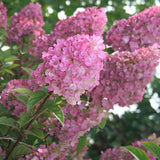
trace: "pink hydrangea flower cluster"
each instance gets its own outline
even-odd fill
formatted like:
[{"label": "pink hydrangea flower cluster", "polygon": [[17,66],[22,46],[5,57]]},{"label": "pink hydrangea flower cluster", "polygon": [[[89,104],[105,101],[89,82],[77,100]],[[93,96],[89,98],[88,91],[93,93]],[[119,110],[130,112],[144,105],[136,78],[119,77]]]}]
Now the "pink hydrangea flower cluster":
[{"label": "pink hydrangea flower cluster", "polygon": [[[23,157],[19,157],[18,160],[32,160],[30,159],[35,160],[54,160],[58,158],[58,160],[62,160],[71,159],[75,160],[82,159],[82,158],[86,153],[87,149],[86,145],[83,150],[78,156],[73,156],[76,155],[76,151],[77,145],[71,148],[72,147],[68,148],[67,147],[67,146],[63,144],[63,148],[62,146],[60,151],[59,146],[59,145],[55,144],[57,143],[52,143],[52,144],[47,146],[47,148],[45,145],[41,145],[37,148],[33,151],[35,152],[30,153],[30,154],[25,156],[25,158]],[[69,155],[68,153],[73,153],[73,155]],[[58,150],[59,152],[56,151]]]},{"label": "pink hydrangea flower cluster", "polygon": [[110,148],[106,149],[106,150],[105,152],[101,152],[101,155],[100,160],[134,160],[134,157],[127,151],[123,148],[121,146],[120,148],[114,147],[115,148]]},{"label": "pink hydrangea flower cluster", "polygon": [[36,71],[32,71],[32,75],[35,79],[35,80],[39,85],[43,85],[48,84],[48,90],[52,91],[56,94],[64,96],[69,103],[75,105],[80,99],[81,94],[85,93],[86,90],[91,91],[95,86],[99,84],[99,73],[103,68],[103,61],[107,54],[103,51],[104,47],[103,41],[100,37],[96,36],[82,35],[74,35],[76,36],[70,37],[66,40],[62,40],[58,43],[49,48],[47,52],[43,52],[44,62],[40,64]]},{"label": "pink hydrangea flower cluster", "polygon": [[[103,108],[97,107],[96,105],[94,106],[88,106],[87,103],[83,102],[81,104],[74,106],[74,107],[69,104],[66,105],[63,109],[63,110],[65,117],[65,124],[63,127],[60,123],[55,117],[47,119],[45,123],[46,124],[46,128],[45,128],[50,136],[55,136],[58,140],[58,145],[54,142],[50,145],[46,147],[45,146],[41,146],[34,152],[27,156],[28,160],[30,157],[30,159],[34,157],[41,157],[41,159],[45,158],[51,160],[58,158],[60,160],[64,160],[68,158],[66,157],[69,157],[68,153],[69,151],[72,155],[72,156],[78,159],[77,154],[76,156],[77,152],[78,139],[95,126],[96,126],[101,122],[102,118],[106,118],[107,112],[103,112]],[[86,153],[87,147],[84,148],[84,149],[79,156],[79,157],[83,157]]]},{"label": "pink hydrangea flower cluster", "polygon": [[3,2],[0,2],[0,28],[8,29],[7,28],[7,10],[5,6],[4,8]]},{"label": "pink hydrangea flower cluster", "polygon": [[11,80],[11,81],[7,83],[6,88],[2,91],[1,95],[1,99],[0,101],[4,107],[8,107],[6,108],[10,109],[10,106],[14,106],[15,107],[13,111],[12,110],[12,115],[18,116],[19,118],[21,113],[25,113],[27,112],[27,108],[25,104],[24,104],[13,95],[17,94],[21,94],[19,93],[17,93],[11,90],[19,88],[24,88],[32,90],[33,92],[38,90],[42,88],[37,85],[35,85],[35,80],[31,79],[26,79],[24,80]]},{"label": "pink hydrangea flower cluster", "polygon": [[[63,144],[61,145],[61,149],[58,144],[54,143],[51,143],[53,144],[47,146],[47,147],[44,145],[42,145],[35,149],[35,151],[31,153],[30,154],[25,156],[25,158],[19,157],[19,159],[18,160],[47,160],[45,159],[50,160],[57,160],[55,159],[62,160],[70,159],[77,160],[82,159],[86,153],[87,149],[86,145],[83,150],[78,156],[76,155],[77,151],[77,145],[78,143],[74,143],[77,144],[75,145],[71,147],[67,148],[69,146],[65,144]],[[71,153],[71,155],[67,154],[70,153]]]},{"label": "pink hydrangea flower cluster", "polygon": [[102,118],[105,117],[106,117],[107,113],[102,111],[104,109],[93,105],[92,104],[88,106],[86,103],[83,102],[79,105],[74,106],[67,104],[63,109],[64,114],[66,119],[65,120],[65,125],[63,126],[58,122],[56,118],[53,118],[49,119],[45,122],[48,129],[49,128],[50,128],[48,132],[51,136],[55,135],[56,138],[63,142],[65,141],[69,141],[73,143],[77,141],[77,138],[84,135],[84,133],[88,132],[91,128],[99,124],[100,123]]},{"label": "pink hydrangea flower cluster", "polygon": [[[36,148],[34,152],[30,154],[25,156],[25,159],[25,160],[29,160],[33,159],[40,160],[38,159],[42,160],[45,160],[48,156],[49,152],[48,147],[47,149],[45,145],[41,145],[37,148]],[[21,157],[17,160],[24,160],[24,158]]]},{"label": "pink hydrangea flower cluster", "polygon": [[146,47],[155,43],[160,42],[160,26],[159,28],[160,20],[160,6],[153,6],[152,8],[146,9],[140,13],[132,16],[127,20],[125,19],[119,20],[121,21],[116,21],[112,28],[107,32],[106,39],[106,43],[111,46],[115,51],[118,50],[123,51],[125,50],[130,51],[134,51],[134,50],[142,47]]},{"label": "pink hydrangea flower cluster", "polygon": [[56,43],[62,39],[66,39],[71,36],[73,36],[79,34],[97,35],[100,36],[102,35],[104,31],[104,27],[107,21],[105,10],[104,8],[98,9],[97,7],[93,7],[91,8],[87,8],[84,12],[80,12],[74,17],[69,17],[65,20],[62,20],[57,23],[54,29],[52,34],[46,34],[42,33],[42,35],[37,36],[32,42],[33,47],[29,49],[29,52],[32,56],[33,54],[38,61],[41,58],[42,54],[43,51],[47,51],[48,48],[52,46],[53,46],[54,43]]},{"label": "pink hydrangea flower cluster", "polygon": [[54,135],[59,141],[58,147],[56,147],[60,149],[54,149],[54,153],[51,153],[57,155],[56,154],[60,157],[65,157],[62,159],[66,159],[67,153],[68,152],[70,151],[74,157],[75,155],[76,157],[76,151],[79,137],[81,137],[82,136],[92,128],[100,123],[102,118],[106,117],[107,113],[102,111],[104,110],[103,109],[96,106],[88,106],[84,103],[83,102],[79,105],[77,105],[73,107],[70,105],[66,105],[63,109],[64,114],[66,118],[65,121],[65,125],[63,126],[61,126],[59,122],[54,118],[48,119],[46,122],[46,127],[49,128],[49,132],[48,132],[51,136]]},{"label": "pink hydrangea flower cluster", "polygon": [[18,13],[18,14],[11,17],[11,23],[10,27],[8,31],[8,37],[9,41],[19,42],[20,41],[23,39],[23,35],[34,34],[34,35],[38,35],[42,32],[44,32],[44,29],[43,31],[42,27],[44,24],[41,8],[41,5],[39,3],[35,3],[35,4],[31,2]]},{"label": "pink hydrangea flower cluster", "polygon": [[153,77],[156,70],[156,66],[160,63],[158,62],[160,55],[160,50],[158,49],[158,45],[153,45],[153,46],[145,48],[141,48],[136,50],[133,52],[118,52],[112,55],[107,56],[106,60],[105,61],[103,70],[101,71],[100,78],[100,83],[92,92],[93,101],[98,104],[98,103],[102,103],[105,108],[109,105],[107,104],[119,104],[122,106],[127,106],[140,101],[142,100],[145,90],[146,85],[151,81]]},{"label": "pink hydrangea flower cluster", "polygon": [[[110,148],[106,149],[106,151],[101,153],[101,155],[100,160],[136,160],[128,151],[121,147],[118,148],[116,147],[112,148]],[[141,143],[141,142],[148,141],[150,140],[140,140],[142,141],[137,141],[133,143],[132,142],[132,146],[137,147],[144,150],[147,154],[150,159],[151,160],[156,160],[156,157],[149,151],[145,148],[143,146]]]},{"label": "pink hydrangea flower cluster", "polygon": [[65,20],[62,20],[57,23],[53,31],[54,32],[53,35],[55,38],[56,39],[65,39],[68,37],[73,36],[77,34],[84,34],[101,36],[104,32],[104,26],[106,25],[107,21],[106,13],[105,12],[105,8],[101,8],[99,9],[96,7],[89,7],[91,8],[86,8],[84,12],[78,12],[76,16],[74,17],[69,17]]}]

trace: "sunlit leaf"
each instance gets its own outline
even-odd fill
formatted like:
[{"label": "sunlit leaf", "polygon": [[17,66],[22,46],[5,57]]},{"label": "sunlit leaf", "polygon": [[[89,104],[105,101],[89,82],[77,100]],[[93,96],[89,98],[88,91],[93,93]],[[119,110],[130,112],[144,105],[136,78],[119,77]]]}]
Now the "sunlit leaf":
[{"label": "sunlit leaf", "polygon": [[145,151],[139,148],[131,146],[124,146],[126,147],[122,147],[124,148],[132,154],[136,159],[137,160],[149,160],[149,158]]},{"label": "sunlit leaf", "polygon": [[141,142],[143,146],[151,152],[156,156],[158,160],[160,160],[160,147],[155,144],[156,143],[150,142]]},{"label": "sunlit leaf", "polygon": [[25,88],[16,88],[18,89],[13,89],[11,90],[19,93],[21,93],[29,95],[33,94],[33,91],[30,90]]}]

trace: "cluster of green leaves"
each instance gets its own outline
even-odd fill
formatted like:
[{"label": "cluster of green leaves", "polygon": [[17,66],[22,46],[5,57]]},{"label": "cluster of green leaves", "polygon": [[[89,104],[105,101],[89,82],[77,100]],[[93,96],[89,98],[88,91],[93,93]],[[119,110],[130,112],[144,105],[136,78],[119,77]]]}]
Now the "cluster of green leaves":
[{"label": "cluster of green leaves", "polygon": [[[21,156],[29,153],[33,151],[34,148],[39,146],[41,144],[50,144],[55,140],[54,137],[50,137],[44,129],[45,124],[39,122],[37,118],[44,117],[47,119],[54,116],[58,119],[61,124],[64,125],[64,116],[62,110],[60,106],[64,106],[65,105],[65,101],[61,99],[62,98],[58,96],[55,100],[48,99],[51,94],[52,93],[48,93],[48,90],[43,88],[44,89],[33,92],[30,90],[23,88],[17,88],[19,89],[14,89],[15,93],[22,93],[20,94],[15,94],[16,99],[17,98],[23,103],[27,106],[27,113],[22,113],[19,120],[16,116],[11,116],[11,110],[9,110],[0,105],[0,143],[3,144],[4,149],[9,153],[9,152],[13,147],[16,142],[18,142],[11,154],[10,153],[9,159],[15,159],[19,156]],[[35,109],[36,104],[38,108],[35,111]]]},{"label": "cluster of green leaves", "polygon": [[0,86],[0,93],[3,90],[7,82],[11,80],[14,76],[15,74],[13,70],[19,66],[19,64],[15,62],[19,59],[17,57],[8,46],[4,46],[8,49],[3,50],[4,45],[6,44],[7,36],[7,31],[1,28],[0,31],[0,43],[1,41],[0,46],[0,78],[1,76],[0,84],[1,88]]},{"label": "cluster of green leaves", "polygon": [[[34,58],[32,55],[28,54],[28,47],[30,44],[30,42],[26,43],[22,43],[26,45],[22,46],[21,45],[21,44],[18,45],[12,42],[11,44],[7,43],[8,39],[7,31],[1,28],[0,31],[0,78],[1,76],[0,83],[0,93],[2,92],[6,85],[10,80],[17,79],[22,79],[31,78],[30,74],[31,70],[31,66],[34,69],[40,62],[34,60]],[[28,42],[27,41],[27,36],[24,36],[24,41]],[[24,72],[28,74],[23,74]]]},{"label": "cluster of green leaves", "polygon": [[[45,125],[37,122],[36,117],[43,116],[47,111],[49,111],[45,106],[46,112],[42,110],[37,114],[35,114],[35,106],[38,102],[42,101],[48,95],[48,91],[44,90],[35,92],[25,89],[17,89],[15,93],[19,92],[20,94],[15,94],[14,97],[20,100],[23,104],[27,106],[28,113],[22,113],[19,120],[16,116],[11,115],[14,108],[14,106],[10,106],[11,109],[9,110],[0,104],[0,143],[3,148],[6,152],[6,156],[11,150],[16,142],[18,143],[15,147],[12,153],[10,154],[9,159],[16,159],[18,156],[30,153],[39,142],[40,145],[40,140],[44,141],[45,134],[42,127]],[[36,62],[31,60],[35,57],[28,54],[28,46],[30,45],[27,39],[27,36],[24,36],[24,41],[23,46],[20,44],[11,43],[11,44],[7,43],[7,31],[3,29],[0,29],[0,87],[0,94],[6,86],[6,85],[10,80],[17,79],[21,79],[30,78],[30,66],[34,67],[39,64],[39,62],[35,63]],[[64,117],[60,107],[55,103],[55,111],[52,112],[58,117],[60,117],[61,123],[64,123]],[[23,137],[19,143],[18,140],[23,134],[26,138]],[[27,125],[33,128],[32,129],[28,129]],[[23,75],[24,71],[29,74]],[[30,59],[30,61],[26,60]]]},{"label": "cluster of green leaves", "polygon": [[[149,158],[146,152],[143,150],[137,147],[129,146],[125,146],[127,147],[123,147],[132,154],[136,159],[137,160],[149,160]],[[152,142],[141,142],[141,143],[145,148],[156,156],[157,160],[160,160],[160,147],[154,143]]]}]

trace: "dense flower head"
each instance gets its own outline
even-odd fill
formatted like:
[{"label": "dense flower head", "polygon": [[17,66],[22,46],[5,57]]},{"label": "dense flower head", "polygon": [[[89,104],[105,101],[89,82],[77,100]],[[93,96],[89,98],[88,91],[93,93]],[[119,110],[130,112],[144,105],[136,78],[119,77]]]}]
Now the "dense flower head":
[{"label": "dense flower head", "polygon": [[50,47],[47,52],[43,52],[44,62],[40,64],[36,71],[32,71],[32,75],[37,83],[41,85],[48,84],[48,90],[52,91],[56,94],[64,96],[68,102],[68,103],[72,104],[76,104],[76,102],[80,100],[80,95],[86,92],[86,90],[91,91],[95,86],[99,84],[98,79],[99,81],[99,73],[103,68],[103,61],[107,54],[103,51],[104,47],[103,41],[100,37],[96,36],[80,35],[75,35],[77,36],[70,37],[66,40],[62,40]]},{"label": "dense flower head", "polygon": [[50,129],[48,133],[52,136],[55,135],[56,138],[63,142],[65,141],[69,141],[73,143],[77,141],[80,136],[82,136],[92,128],[100,123],[102,118],[106,117],[107,113],[105,112],[103,112],[103,108],[98,107],[95,105],[89,106],[85,103],[83,102],[79,105],[74,106],[67,104],[63,109],[63,110],[65,117],[65,125],[63,126],[58,122],[56,118],[51,118],[46,121],[46,127]]},{"label": "dense flower head", "polygon": [[[118,148],[116,147],[112,148],[110,148],[106,149],[106,151],[101,153],[101,155],[100,160],[136,160],[128,151],[121,147]],[[145,151],[147,154],[150,160],[156,160],[156,157],[141,144],[141,142],[148,141],[150,140],[140,140],[142,141],[137,141],[133,143],[132,142],[132,146],[137,147]]]},{"label": "dense flower head", "polygon": [[7,28],[7,9],[4,7],[3,2],[0,2],[0,28],[8,29]]},{"label": "dense flower head", "polygon": [[18,13],[18,14],[11,17],[11,25],[8,31],[8,35],[9,41],[11,41],[18,42],[22,40],[23,36],[23,35],[34,34],[37,36],[38,35],[42,32],[44,32],[44,30],[42,28],[43,24],[44,25],[42,13],[40,4],[39,3],[35,3],[35,4],[31,2]]},{"label": "dense flower head", "polygon": [[52,34],[44,34],[43,32],[37,36],[35,38],[32,42],[32,48],[29,49],[29,53],[34,56],[35,56],[36,60],[38,60],[41,58],[42,54],[43,51],[47,51],[48,48],[52,46],[53,46],[53,44],[58,42],[61,39],[66,39],[71,36],[73,36],[79,34],[84,34],[101,36],[102,35],[104,31],[104,27],[107,21],[105,10],[104,8],[99,9],[96,7],[90,7],[92,8],[87,8],[84,12],[80,12],[74,17],[69,17],[65,20],[62,20],[57,23],[55,28],[54,29]]},{"label": "dense flower head", "polygon": [[160,26],[159,28],[160,20],[160,6],[153,6],[152,8],[146,9],[140,13],[130,17],[129,18],[128,20],[124,19],[120,20],[121,21],[116,21],[112,28],[107,32],[106,39],[106,43],[111,46],[115,51],[118,50],[123,51],[125,50],[130,51],[134,51],[134,50],[142,47],[146,47],[155,43],[160,42]]},{"label": "dense flower head", "polygon": [[93,99],[96,103],[104,103],[104,105],[113,104],[117,104],[117,103],[122,106],[127,106],[133,104],[142,100],[145,90],[146,85],[151,81],[153,77],[156,70],[156,66],[158,65],[159,61],[160,54],[160,50],[158,49],[158,45],[152,45],[154,46],[150,47],[138,49],[133,52],[118,52],[112,55],[107,56],[107,57],[104,63],[104,67],[100,74],[100,84],[92,91],[92,95]]},{"label": "dense flower head", "polygon": [[12,114],[18,117],[20,117],[20,114],[24,112],[24,113],[27,112],[27,108],[25,104],[24,104],[14,96],[16,94],[14,93],[19,94],[21,93],[17,93],[11,90],[19,88],[24,88],[32,90],[33,92],[42,88],[37,85],[35,85],[35,80],[31,79],[26,79],[24,80],[11,80],[11,81],[7,83],[6,88],[2,91],[1,95],[1,99],[0,101],[4,107],[8,107],[6,108],[11,109],[10,107],[13,106],[15,107],[13,111],[12,110]]},{"label": "dense flower head", "polygon": [[104,32],[104,26],[106,25],[107,21],[106,12],[105,14],[105,9],[103,8],[98,9],[97,7],[89,7],[91,8],[86,8],[84,12],[78,12],[76,16],[74,17],[69,17],[65,20],[62,20],[57,23],[53,31],[53,35],[55,38],[56,39],[65,39],[71,36],[73,36],[77,34],[84,34],[101,36]]},{"label": "dense flower head", "polygon": [[44,24],[43,17],[41,9],[41,5],[37,2],[37,3],[30,2],[29,4],[22,9],[19,13],[20,17],[24,19],[27,18],[28,20],[33,19],[31,20],[37,21],[37,24],[38,22],[40,26],[43,26]]}]

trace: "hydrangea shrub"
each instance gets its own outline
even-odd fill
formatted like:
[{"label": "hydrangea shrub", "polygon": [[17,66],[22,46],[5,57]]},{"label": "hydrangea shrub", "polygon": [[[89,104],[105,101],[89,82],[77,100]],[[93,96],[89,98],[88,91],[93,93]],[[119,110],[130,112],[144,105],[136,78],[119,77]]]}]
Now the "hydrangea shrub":
[{"label": "hydrangea shrub", "polygon": [[[1,45],[0,54],[0,74],[1,78],[0,115],[0,158],[6,160],[10,159],[29,160],[50,160],[57,159],[61,160],[70,159],[80,159],[84,158],[87,151],[87,134],[93,126],[102,125],[103,120],[107,117],[109,109],[112,109],[113,105],[117,103],[122,106],[128,106],[134,103],[141,101],[145,92],[146,85],[151,82],[159,62],[160,54],[158,37],[159,33],[159,13],[160,7],[155,6],[125,20],[117,21],[115,25],[107,32],[105,41],[103,40],[106,22],[108,22],[104,8],[92,7],[86,8],[84,12],[78,12],[74,17],[70,17],[57,23],[51,34],[46,34],[43,28],[44,22],[40,4],[31,2],[18,13],[11,17],[11,24],[7,26],[7,10],[0,1],[0,28],[6,31],[7,37],[4,36],[3,43],[9,46],[8,51],[3,51]],[[123,148],[108,149],[102,153],[101,159],[113,159],[117,158],[130,159],[134,158]],[[111,54],[107,53],[107,49],[106,44],[110,45],[116,52]],[[140,147],[138,142],[132,146]]]}]

